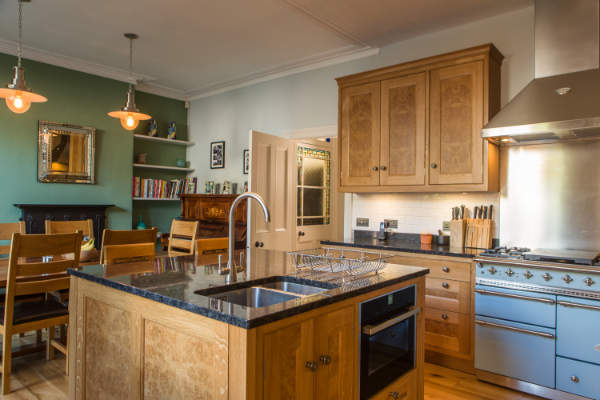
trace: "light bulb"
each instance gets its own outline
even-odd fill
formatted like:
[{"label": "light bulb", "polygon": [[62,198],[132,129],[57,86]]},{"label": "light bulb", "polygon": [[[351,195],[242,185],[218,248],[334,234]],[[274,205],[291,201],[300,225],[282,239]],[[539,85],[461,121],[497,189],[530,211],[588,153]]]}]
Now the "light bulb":
[{"label": "light bulb", "polygon": [[17,91],[15,94],[5,98],[5,102],[8,107],[12,112],[20,114],[24,113],[29,110],[31,105],[31,101],[25,97],[19,92]]},{"label": "light bulb", "polygon": [[120,119],[122,127],[127,130],[132,130],[136,128],[139,124],[139,120],[135,118],[132,114],[129,113],[124,117]]}]

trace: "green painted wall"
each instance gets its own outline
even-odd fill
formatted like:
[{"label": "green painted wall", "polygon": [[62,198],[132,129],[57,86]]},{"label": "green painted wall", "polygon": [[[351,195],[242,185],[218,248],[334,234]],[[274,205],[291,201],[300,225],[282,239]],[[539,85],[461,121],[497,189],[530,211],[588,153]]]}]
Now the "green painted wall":
[{"label": "green painted wall", "polygon": [[[132,181],[132,162],[134,143],[132,135],[121,127],[119,121],[107,116],[107,112],[122,107],[127,88],[125,83],[24,59],[23,64],[26,69],[26,78],[30,87],[48,98],[48,103],[33,104],[27,113],[19,115],[10,112],[2,100],[0,109],[0,222],[9,222],[19,220],[20,210],[14,207],[14,203],[107,203],[117,205],[108,211],[108,225],[114,229],[131,229],[133,215],[131,195]],[[52,184],[37,182],[37,129],[38,119],[96,127],[97,131],[96,154],[96,185]],[[187,113],[183,102],[149,94],[138,92],[138,107],[154,116],[159,124],[159,133],[166,132],[166,126],[169,120],[175,120],[182,137],[186,135]],[[11,78],[12,68],[16,61],[16,57],[0,53],[0,83],[7,83]],[[178,149],[166,149],[173,146],[162,146],[156,150],[160,158],[179,157]],[[176,217],[179,213],[172,205],[168,207]],[[138,131],[145,131],[145,125],[141,124]],[[160,218],[166,218],[168,213],[162,212]],[[160,227],[165,223],[159,219]]]}]

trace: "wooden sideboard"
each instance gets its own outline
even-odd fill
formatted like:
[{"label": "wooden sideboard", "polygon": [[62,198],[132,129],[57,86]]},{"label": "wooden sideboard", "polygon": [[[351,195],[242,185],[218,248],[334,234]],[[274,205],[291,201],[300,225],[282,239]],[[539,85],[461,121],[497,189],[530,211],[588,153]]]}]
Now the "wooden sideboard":
[{"label": "wooden sideboard", "polygon": [[[181,196],[181,213],[180,220],[199,221],[198,234],[198,238],[228,237],[228,225],[230,209],[233,202],[238,196],[237,194],[187,194]],[[247,235],[247,200],[242,200],[235,211],[236,239],[236,248],[244,248]]]}]

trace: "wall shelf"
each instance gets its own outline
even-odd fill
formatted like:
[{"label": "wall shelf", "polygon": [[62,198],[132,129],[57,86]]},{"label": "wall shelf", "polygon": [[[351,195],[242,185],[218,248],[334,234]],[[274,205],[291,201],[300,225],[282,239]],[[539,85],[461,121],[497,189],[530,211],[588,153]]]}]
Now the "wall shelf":
[{"label": "wall shelf", "polygon": [[178,198],[151,198],[137,197],[133,197],[132,200],[137,201],[180,201],[180,199]]},{"label": "wall shelf", "polygon": [[137,134],[133,134],[134,138],[147,141],[150,141],[163,143],[184,146],[192,146],[195,144],[194,142],[181,140],[163,138],[159,137],[153,137],[145,135]]},{"label": "wall shelf", "polygon": [[191,168],[186,168],[170,166],[159,165],[147,164],[142,164],[135,163],[134,162],[133,167],[150,169],[167,170],[185,172],[192,172],[195,170]]}]

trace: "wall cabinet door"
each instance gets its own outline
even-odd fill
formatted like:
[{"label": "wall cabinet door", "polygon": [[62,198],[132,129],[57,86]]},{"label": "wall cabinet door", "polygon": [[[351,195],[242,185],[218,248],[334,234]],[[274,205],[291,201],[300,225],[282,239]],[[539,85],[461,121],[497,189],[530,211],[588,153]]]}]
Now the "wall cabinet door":
[{"label": "wall cabinet door", "polygon": [[484,102],[483,73],[484,66],[483,60],[431,70],[430,109],[430,131],[429,184],[483,184],[483,140],[480,135],[483,126]]},{"label": "wall cabinet door", "polygon": [[310,400],[314,398],[315,380],[315,371],[307,367],[307,362],[315,362],[314,351],[314,319],[309,319],[264,334],[264,348],[263,352],[264,368],[264,399],[277,400],[281,399],[300,400]]},{"label": "wall cabinet door", "polygon": [[398,78],[381,81],[381,146],[380,185],[425,185],[425,149],[426,127],[426,72]]},{"label": "wall cabinet door", "polygon": [[316,355],[319,364],[317,376],[317,400],[354,399],[355,381],[355,372],[356,368],[355,359],[358,344],[356,340],[357,336],[354,306],[350,306],[318,317],[316,321]]},{"label": "wall cabinet door", "polygon": [[341,127],[341,184],[346,186],[361,185],[379,185],[380,147],[380,83],[376,82],[362,85],[343,88],[340,93],[341,109],[340,121]]}]

